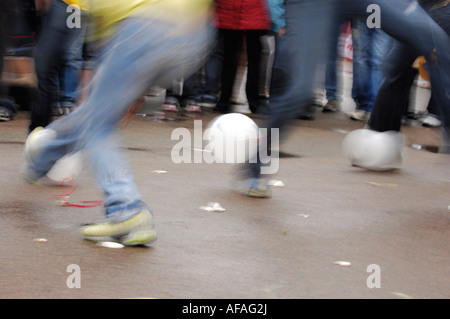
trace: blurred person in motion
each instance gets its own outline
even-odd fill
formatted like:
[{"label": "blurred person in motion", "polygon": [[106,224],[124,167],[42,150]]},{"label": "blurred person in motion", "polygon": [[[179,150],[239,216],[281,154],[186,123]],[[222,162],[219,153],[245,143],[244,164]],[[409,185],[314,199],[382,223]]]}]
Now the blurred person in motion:
[{"label": "blurred person in motion", "polygon": [[[429,67],[431,83],[435,93],[435,98],[441,110],[443,124],[448,130],[450,119],[450,89],[448,85],[450,81],[450,40],[448,36],[415,1],[405,0],[399,0],[394,2],[386,0],[341,0],[337,1],[321,0],[312,1],[308,0],[292,0],[286,2],[286,33],[281,39],[277,58],[275,62],[278,72],[282,72],[285,85],[271,94],[269,106],[270,110],[270,115],[266,124],[267,132],[267,143],[260,143],[259,154],[271,153],[272,157],[276,156],[277,150],[271,148],[271,138],[283,138],[287,131],[287,125],[296,115],[307,107],[310,100],[314,82],[313,76],[318,65],[322,64],[326,61],[330,36],[336,17],[343,16],[370,18],[367,9],[377,5],[379,25],[386,33],[422,55],[429,61]],[[257,158],[246,164],[235,189],[240,193],[254,197],[271,197],[271,190],[261,173],[262,166],[261,159]],[[385,63],[394,67],[393,59],[395,55],[391,54]],[[393,99],[397,98],[399,91],[394,89],[390,91]],[[444,145],[449,145],[449,136],[444,134]],[[273,128],[280,136],[271,136]]]},{"label": "blurred person in motion", "polygon": [[210,1],[202,0],[131,0],[127,1],[115,0],[89,0],[89,13],[96,22],[95,28],[97,37],[102,39],[105,45],[100,58],[100,63],[91,81],[92,88],[85,101],[78,107],[77,111],[55,121],[43,129],[36,129],[29,136],[25,145],[25,164],[22,170],[23,177],[30,182],[37,181],[47,173],[57,161],[67,154],[82,151],[96,173],[98,182],[104,192],[104,205],[106,222],[84,226],[80,229],[83,239],[95,241],[116,241],[129,246],[149,244],[157,238],[154,226],[153,214],[137,189],[129,164],[118,140],[118,124],[131,106],[152,86],[168,87],[173,79],[193,72],[201,65],[209,40]]},{"label": "blurred person in motion", "polygon": [[[370,129],[381,132],[388,131],[400,131],[403,116],[407,114],[410,91],[417,73],[412,67],[416,59],[422,55],[418,48],[410,44],[397,41],[391,51],[387,59],[383,81],[376,98],[368,124]],[[437,50],[450,38],[450,0],[419,0],[420,5],[428,12],[430,16],[446,33],[447,39],[436,38],[427,40],[417,37],[418,42],[436,41],[436,52],[429,53],[425,57],[432,93],[432,100],[430,101],[431,113],[438,115],[442,129],[442,142],[439,148],[439,153],[450,154],[450,70],[445,62],[449,60],[450,50],[442,52]],[[435,125],[437,119],[431,123]]]}]

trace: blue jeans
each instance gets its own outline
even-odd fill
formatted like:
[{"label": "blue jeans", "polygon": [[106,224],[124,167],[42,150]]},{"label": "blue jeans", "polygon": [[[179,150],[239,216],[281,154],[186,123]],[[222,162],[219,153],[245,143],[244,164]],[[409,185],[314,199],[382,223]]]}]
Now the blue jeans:
[{"label": "blue jeans", "polygon": [[215,32],[216,36],[212,47],[211,52],[206,61],[204,67],[205,77],[204,84],[205,82],[204,89],[199,93],[203,94],[218,97],[220,90],[221,84],[220,80],[223,60],[223,40],[221,37],[219,32]]},{"label": "blue jeans", "polygon": [[52,3],[50,10],[43,23],[43,29],[39,38],[35,58],[36,73],[39,87],[39,101],[32,106],[31,111],[31,119],[29,127],[29,132],[39,126],[46,126],[52,121],[52,105],[56,104],[58,97],[58,73],[63,64],[63,58],[68,51],[79,34],[80,29],[74,28],[68,28],[66,22],[70,13],[67,12],[68,5],[61,0],[57,0]]},{"label": "blue jeans", "polygon": [[73,113],[50,124],[47,128],[56,131],[56,138],[43,148],[42,152],[31,165],[35,173],[42,176],[47,173],[56,161],[68,153],[82,150],[89,160],[105,195],[104,203],[106,216],[112,221],[119,221],[129,218],[146,206],[135,184],[132,172],[117,137],[118,133],[117,124],[127,112],[128,108],[152,86],[168,87],[172,84],[172,80],[184,74],[190,74],[200,66],[209,34],[208,30],[203,29],[183,34],[176,33],[174,27],[166,22],[144,17],[135,16],[125,19],[119,23],[115,34],[105,49],[98,68],[92,80],[92,89],[86,100]]},{"label": "blue jeans", "polygon": [[[367,27],[364,18],[358,17],[351,19],[353,50],[353,76],[352,97],[357,105],[357,108],[369,112],[371,112],[376,95],[382,79],[384,62],[387,53],[393,41],[385,32],[377,28],[371,29]],[[337,45],[339,33],[339,27],[338,25],[330,36],[331,42],[330,56],[327,61],[325,84],[327,99],[338,100],[342,100],[337,94],[337,76],[336,72],[337,62]]]},{"label": "blue jeans", "polygon": [[353,78],[352,97],[357,105],[357,109],[363,110],[368,112],[372,111],[373,104],[383,77],[383,70],[385,58],[394,40],[378,27],[371,29],[366,26],[366,19],[358,17],[351,20],[352,30],[353,52]]},{"label": "blue jeans", "polygon": [[329,56],[326,63],[325,84],[326,96],[328,100],[338,100],[338,101],[342,100],[337,93],[337,71],[338,49],[338,41],[340,30],[340,23],[343,23],[343,21],[338,21],[340,22],[335,24],[329,38],[330,42],[330,51]]},{"label": "blue jeans", "polygon": [[86,14],[82,12],[81,28],[77,28],[77,34],[68,49],[63,59],[62,71],[61,78],[62,76],[63,85],[62,89],[63,93],[60,98],[60,102],[62,107],[66,106],[71,107],[78,99],[81,76],[81,72],[83,65],[83,47],[87,29],[87,20]]},{"label": "blue jeans", "polygon": [[[423,33],[424,37],[417,37],[416,44],[396,42],[387,59],[384,72],[385,76],[377,96],[369,122],[370,129],[381,131],[391,130],[400,131],[402,116],[407,113],[410,90],[417,72],[410,67],[418,56],[424,55],[428,63],[433,99],[438,106],[442,122],[442,144],[439,152],[450,153],[450,91],[449,87],[450,79],[450,65],[449,61],[450,51],[448,44],[450,32],[450,5],[434,10],[429,6],[424,8],[431,15],[424,21],[419,22],[431,32]],[[424,53],[422,47],[427,46],[428,50],[436,44],[436,58],[430,54],[433,50]],[[438,29],[437,24],[443,29]],[[438,23],[432,22],[431,18]],[[438,63],[432,62],[437,59]]]},{"label": "blue jeans", "polygon": [[[390,0],[291,0],[286,3],[286,33],[280,42],[279,51],[275,65],[285,70],[287,80],[285,87],[270,97],[270,114],[266,127],[270,133],[272,128],[278,128],[281,139],[286,133],[287,124],[298,114],[308,107],[313,86],[313,76],[318,65],[326,61],[329,50],[329,37],[334,26],[332,22],[336,16],[368,17],[367,9],[369,5],[374,4],[379,5],[381,9],[381,27],[386,33],[411,47],[431,61],[430,70],[431,83],[436,93],[435,97],[443,112],[447,114],[443,122],[448,124],[450,112],[450,89],[448,85],[450,81],[450,40],[448,36],[430,17],[422,8],[411,1],[405,0],[394,1]],[[253,175],[260,176],[260,161],[249,168]],[[436,47],[436,54],[432,53]],[[270,135],[268,139],[270,148]],[[395,95],[396,91],[391,92]]]}]

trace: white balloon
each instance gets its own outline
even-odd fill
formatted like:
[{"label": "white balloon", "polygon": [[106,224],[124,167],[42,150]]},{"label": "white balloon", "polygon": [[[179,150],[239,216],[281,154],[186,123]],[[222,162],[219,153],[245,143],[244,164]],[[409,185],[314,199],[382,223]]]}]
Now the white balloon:
[{"label": "white balloon", "polygon": [[344,156],[348,158],[353,165],[370,170],[379,171],[390,170],[398,168],[402,162],[403,135],[400,132],[394,131],[379,132],[367,129],[358,129],[347,134],[343,141],[342,147]]},{"label": "white balloon", "polygon": [[255,157],[258,149],[258,127],[256,123],[246,115],[239,113],[229,113],[215,118],[209,123],[205,131],[204,138],[208,143],[204,149],[210,151],[214,156],[216,161],[220,163],[242,163]]},{"label": "white balloon", "polygon": [[47,177],[54,181],[58,182],[62,182],[66,180],[74,179],[79,176],[82,170],[83,166],[83,155],[80,150],[79,152],[68,154],[63,157],[56,162],[51,169],[47,174]]},{"label": "white balloon", "polygon": [[28,154],[28,156],[32,157],[41,152],[40,148],[43,144],[44,145],[55,138],[57,134],[54,130],[41,128],[39,127],[34,130],[27,138],[25,145],[25,154]]}]

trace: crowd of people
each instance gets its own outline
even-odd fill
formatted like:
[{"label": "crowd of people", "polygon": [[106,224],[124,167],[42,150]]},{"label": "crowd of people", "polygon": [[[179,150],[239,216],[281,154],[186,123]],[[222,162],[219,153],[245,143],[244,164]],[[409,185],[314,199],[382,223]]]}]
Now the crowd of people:
[{"label": "crowd of people", "polygon": [[[416,59],[422,56],[426,61],[436,115],[442,123],[442,153],[450,153],[450,78],[449,1],[433,0],[412,1],[364,0],[215,0],[127,0],[0,0],[1,55],[19,56],[26,48],[26,55],[33,58],[37,84],[29,106],[31,115],[25,152],[26,163],[21,173],[28,182],[36,182],[49,171],[56,161],[68,154],[83,151],[90,160],[105,195],[104,202],[107,222],[83,227],[82,236],[89,240],[116,240],[128,245],[148,244],[156,239],[152,213],[140,195],[124,153],[116,140],[117,124],[151,87],[159,86],[168,89],[163,109],[197,112],[206,104],[219,113],[231,113],[233,89],[242,56],[247,60],[245,90],[250,112],[267,114],[265,127],[279,129],[283,135],[288,123],[300,115],[311,115],[318,70],[324,65],[324,86],[328,102],[322,106],[324,112],[335,112],[341,110],[336,85],[337,39],[341,23],[350,21],[353,42],[353,96],[357,108],[350,118],[366,122],[369,129],[376,131],[400,131],[402,119],[408,112],[410,91],[417,72],[413,66]],[[247,163],[241,176],[239,190],[249,196],[270,197],[270,188],[261,175],[261,162]],[[1,107],[9,110],[9,119],[14,117],[14,104],[4,86],[0,92]],[[368,26],[368,7],[374,5],[380,10],[376,27]],[[54,121],[55,115],[67,115]]]},{"label": "crowd of people", "polygon": [[[29,72],[36,72],[41,97],[38,103],[32,93],[28,101],[17,103],[5,84],[1,88],[1,117],[3,121],[11,120],[21,106],[31,110],[32,115],[29,130],[49,124],[53,116],[67,114],[74,110],[86,97],[85,89],[96,60],[94,42],[88,33],[88,18],[87,1],[56,1],[51,8],[49,0],[22,0],[14,1],[2,0],[3,54],[9,58],[31,57],[36,65],[34,71],[28,66]],[[256,113],[267,105],[276,46],[285,31],[285,0],[259,1],[238,1],[239,6],[233,5],[234,1],[219,1],[215,3],[214,21],[210,24],[216,29],[215,38],[207,58],[199,69],[187,78],[183,75],[178,79],[173,79],[173,85],[167,88],[163,110],[168,111],[202,112],[202,107],[213,107],[214,112],[229,113],[233,103],[239,103],[235,97],[236,89],[245,72],[245,99],[251,112]],[[316,103],[312,93],[311,104],[298,117],[304,119],[313,119],[318,105],[324,112],[340,111],[343,97],[337,85],[340,59],[338,41],[343,25],[350,25],[352,48],[353,75],[351,96],[357,108],[348,116],[352,119],[365,122],[369,120],[378,89],[383,79],[384,62],[395,40],[380,28],[367,26],[366,16],[343,15],[334,19],[335,24],[329,35],[329,53],[323,73],[324,83],[319,83],[326,94],[326,104]],[[418,119],[426,126],[436,127],[441,125],[439,109],[432,95],[427,109],[418,111],[407,101],[408,110],[402,117]],[[417,75],[417,67],[411,66],[411,73],[416,72],[415,78],[426,83],[420,87],[430,87],[430,82]],[[73,4],[81,6],[80,17],[70,16],[74,9],[67,10]],[[440,3],[440,1],[422,1],[425,3]],[[79,23],[75,27],[67,24]],[[446,22],[441,19],[441,25]]]}]

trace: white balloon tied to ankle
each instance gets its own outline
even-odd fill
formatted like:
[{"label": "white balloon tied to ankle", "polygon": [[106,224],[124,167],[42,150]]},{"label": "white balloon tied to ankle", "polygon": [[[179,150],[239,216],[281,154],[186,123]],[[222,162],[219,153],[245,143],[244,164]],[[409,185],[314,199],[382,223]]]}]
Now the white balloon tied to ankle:
[{"label": "white balloon tied to ankle", "polygon": [[399,168],[402,161],[403,135],[399,132],[392,131],[380,132],[367,129],[359,129],[349,133],[344,139],[342,145],[344,156],[349,159],[352,164],[359,167],[375,171],[384,171]]},{"label": "white balloon tied to ankle", "polygon": [[77,152],[68,154],[63,157],[56,162],[51,169],[47,174],[47,177],[54,181],[58,182],[62,182],[66,180],[72,180],[78,177],[82,171],[83,165],[84,156],[81,150]]}]

